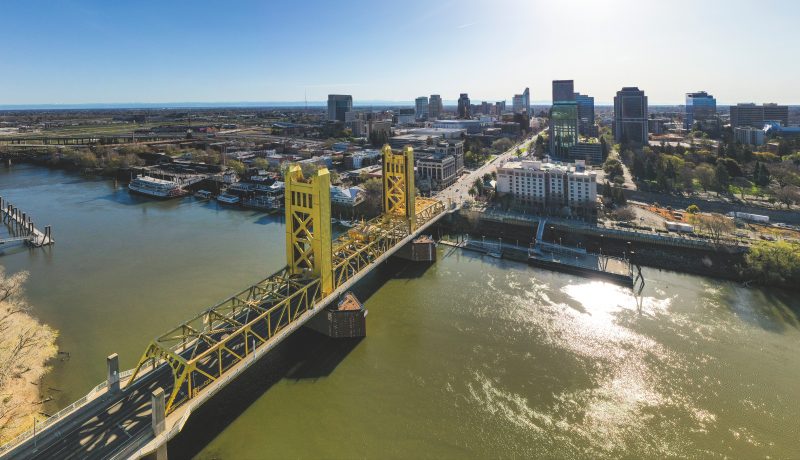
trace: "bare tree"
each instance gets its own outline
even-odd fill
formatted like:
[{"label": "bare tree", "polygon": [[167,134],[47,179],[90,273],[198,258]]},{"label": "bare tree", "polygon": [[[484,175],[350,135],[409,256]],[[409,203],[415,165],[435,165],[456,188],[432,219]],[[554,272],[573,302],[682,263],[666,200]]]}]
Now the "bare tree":
[{"label": "bare tree", "polygon": [[776,191],[776,197],[780,203],[785,204],[788,210],[794,204],[800,201],[800,192],[797,188],[790,185],[785,185],[787,186],[783,186]]},{"label": "bare tree", "polygon": [[634,220],[636,217],[635,211],[629,206],[620,207],[615,209],[612,213],[612,218],[617,221],[621,221],[628,222]]},{"label": "bare tree", "polygon": [[718,244],[725,236],[729,235],[734,231],[734,225],[732,219],[720,214],[695,214],[690,217],[693,224],[698,229],[709,235],[714,242]]},{"label": "bare tree", "polygon": [[37,384],[47,369],[46,362],[56,355],[55,341],[56,333],[49,327],[40,323],[29,314],[30,308],[24,298],[23,286],[28,277],[28,272],[19,272],[12,275],[7,275],[4,268],[0,266],[0,442],[4,441],[24,430],[30,428],[29,424],[31,415],[36,416],[38,407],[33,404],[40,398]]}]

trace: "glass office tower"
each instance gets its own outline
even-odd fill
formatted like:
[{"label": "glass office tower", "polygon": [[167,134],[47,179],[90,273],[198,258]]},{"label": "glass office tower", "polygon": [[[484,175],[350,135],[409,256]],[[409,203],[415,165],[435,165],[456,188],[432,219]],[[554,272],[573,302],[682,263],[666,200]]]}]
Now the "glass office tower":
[{"label": "glass office tower", "polygon": [[686,101],[684,123],[684,128],[688,130],[692,128],[695,121],[704,121],[712,119],[716,117],[716,101],[714,97],[704,91],[686,94]]},{"label": "glass office tower", "polygon": [[615,141],[620,142],[626,140],[639,146],[644,145],[648,142],[648,100],[644,92],[635,87],[625,87],[618,91],[614,99],[614,129]]},{"label": "glass office tower", "polygon": [[569,149],[578,142],[579,123],[578,122],[578,108],[576,102],[559,102],[552,105],[550,116],[550,154],[554,159],[563,160],[568,159],[569,153]]}]

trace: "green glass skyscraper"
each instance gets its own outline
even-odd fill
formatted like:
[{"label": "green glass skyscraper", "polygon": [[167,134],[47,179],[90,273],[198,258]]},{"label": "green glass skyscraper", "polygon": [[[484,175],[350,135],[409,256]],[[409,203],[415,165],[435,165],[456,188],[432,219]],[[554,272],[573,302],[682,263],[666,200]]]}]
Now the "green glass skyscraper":
[{"label": "green glass skyscraper", "polygon": [[550,136],[550,154],[553,159],[566,160],[569,156],[569,149],[578,142],[579,125],[578,108],[575,99],[573,80],[555,80],[553,84],[553,104],[551,108],[549,132]]}]

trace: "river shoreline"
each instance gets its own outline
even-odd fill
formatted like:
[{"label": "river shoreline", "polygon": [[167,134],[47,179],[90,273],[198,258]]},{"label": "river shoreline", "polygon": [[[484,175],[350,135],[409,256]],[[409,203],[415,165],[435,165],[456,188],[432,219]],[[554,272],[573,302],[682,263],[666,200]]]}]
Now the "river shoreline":
[{"label": "river shoreline", "polygon": [[[753,285],[783,289],[796,292],[800,289],[800,285],[789,282],[760,282],[748,265],[746,248],[730,248],[722,246],[714,248],[684,248],[661,244],[640,242],[632,243],[618,238],[614,235],[595,236],[570,232],[568,228],[547,228],[544,233],[544,241],[560,242],[568,246],[579,246],[585,248],[590,252],[630,258],[634,264],[672,271],[677,273],[704,276],[741,283],[746,286]],[[501,224],[485,220],[474,221],[459,215],[455,215],[437,224],[442,233],[461,233],[494,238],[502,238],[507,241],[517,241],[524,246],[529,244],[534,236],[533,226],[510,223]]]},{"label": "river shoreline", "polygon": [[22,287],[27,278],[27,272],[19,272],[12,275],[6,275],[4,267],[0,266],[0,291],[3,297],[0,301],[0,396],[0,445],[33,428],[34,424],[48,417],[41,406],[51,398],[41,388],[43,379],[51,369],[50,363],[59,354],[56,342],[58,334],[53,328],[33,316],[32,310],[24,297]]}]

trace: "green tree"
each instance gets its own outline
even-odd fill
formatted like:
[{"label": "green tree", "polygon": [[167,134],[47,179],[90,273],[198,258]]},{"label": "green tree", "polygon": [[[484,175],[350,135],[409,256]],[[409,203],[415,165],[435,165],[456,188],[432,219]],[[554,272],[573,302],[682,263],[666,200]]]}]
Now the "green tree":
[{"label": "green tree", "polygon": [[499,153],[504,152],[508,150],[513,146],[513,142],[507,138],[501,138],[494,141],[491,146],[494,151]]},{"label": "green tree", "polygon": [[601,137],[600,140],[601,147],[602,159],[605,161],[608,157],[609,150],[608,147],[605,137]]},{"label": "green tree", "polygon": [[612,180],[616,177],[620,177],[624,176],[624,170],[622,165],[620,161],[614,158],[610,158],[603,163],[603,169],[607,176]]},{"label": "green tree", "polygon": [[246,169],[245,165],[240,161],[236,160],[231,160],[227,162],[227,166],[233,170],[236,174],[240,176],[244,174]]},{"label": "green tree", "polygon": [[715,187],[718,192],[722,192],[727,190],[730,183],[730,175],[728,169],[724,163],[720,162],[715,166],[714,171],[714,181]]},{"label": "green tree", "polygon": [[484,185],[483,181],[479,178],[476,178],[474,182],[472,187],[476,189],[478,195],[482,197],[484,190]]},{"label": "green tree", "polygon": [[252,166],[254,167],[261,170],[265,170],[269,169],[269,162],[264,158],[257,158],[253,161]]},{"label": "green tree", "polygon": [[745,257],[747,269],[747,273],[763,283],[795,286],[800,282],[800,243],[785,241],[772,242],[766,241],[759,242],[752,246]]},{"label": "green tree", "polygon": [[715,170],[709,165],[705,163],[697,166],[695,170],[695,175],[700,185],[706,193],[713,185],[714,183],[714,178]]},{"label": "green tree", "polygon": [[785,139],[780,139],[779,143],[778,144],[778,149],[777,153],[779,156],[783,156],[788,155],[791,153],[791,146],[789,142]]},{"label": "green tree", "polygon": [[363,185],[365,192],[365,202],[369,212],[372,215],[376,215],[381,212],[383,197],[383,184],[381,179],[375,178],[369,178]]}]

